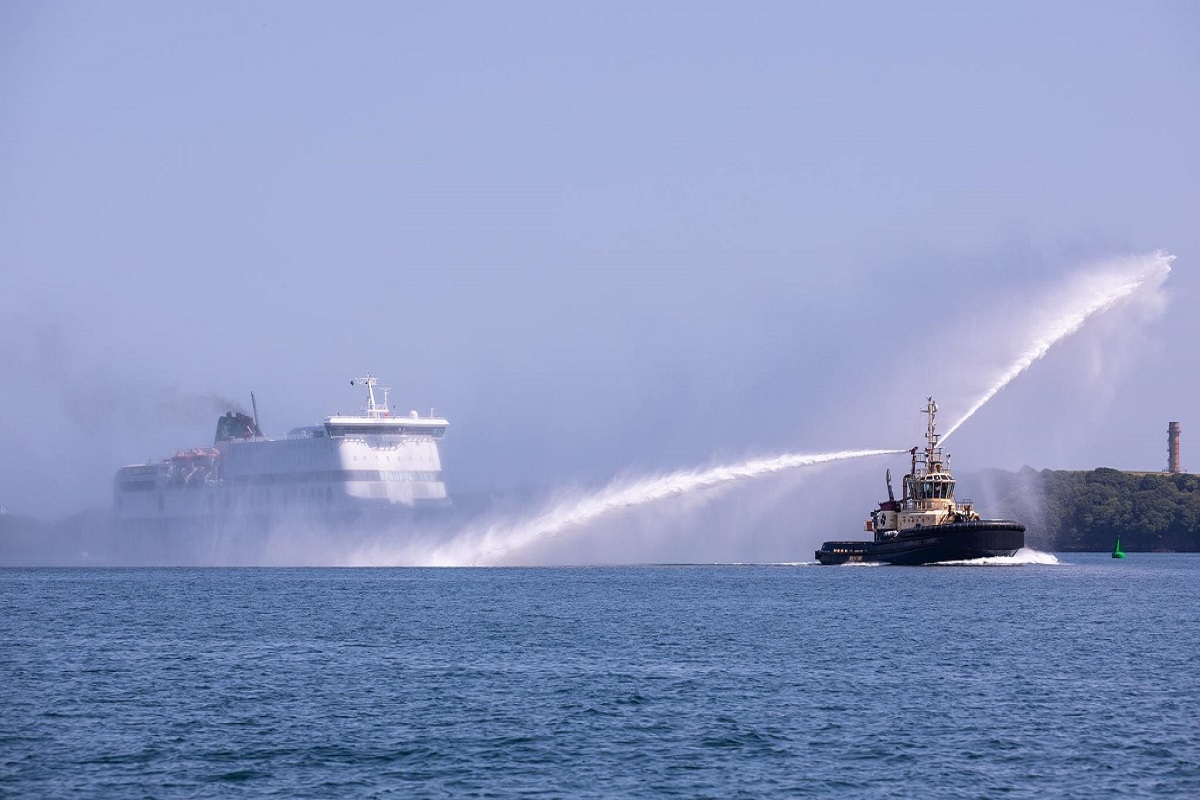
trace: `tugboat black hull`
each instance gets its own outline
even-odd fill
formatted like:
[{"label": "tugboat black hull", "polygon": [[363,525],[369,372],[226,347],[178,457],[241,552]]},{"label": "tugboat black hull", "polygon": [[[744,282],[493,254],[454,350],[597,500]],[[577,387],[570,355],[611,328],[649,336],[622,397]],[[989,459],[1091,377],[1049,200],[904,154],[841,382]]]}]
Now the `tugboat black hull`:
[{"label": "tugboat black hull", "polygon": [[888,536],[886,532],[879,535],[876,541],[826,541],[816,553],[816,558],[822,565],[867,562],[878,562],[901,565],[917,565],[966,560],[997,556],[1011,556],[1024,546],[1025,525],[1007,520],[976,520],[913,528]]}]

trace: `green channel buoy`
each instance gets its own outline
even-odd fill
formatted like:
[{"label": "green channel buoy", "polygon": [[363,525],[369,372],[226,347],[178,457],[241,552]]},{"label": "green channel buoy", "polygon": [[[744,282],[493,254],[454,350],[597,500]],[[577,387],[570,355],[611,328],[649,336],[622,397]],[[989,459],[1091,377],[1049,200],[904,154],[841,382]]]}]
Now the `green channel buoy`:
[{"label": "green channel buoy", "polygon": [[1127,556],[1121,547],[1120,539],[1118,536],[1111,555],[1111,557],[1115,559],[1123,559]]}]

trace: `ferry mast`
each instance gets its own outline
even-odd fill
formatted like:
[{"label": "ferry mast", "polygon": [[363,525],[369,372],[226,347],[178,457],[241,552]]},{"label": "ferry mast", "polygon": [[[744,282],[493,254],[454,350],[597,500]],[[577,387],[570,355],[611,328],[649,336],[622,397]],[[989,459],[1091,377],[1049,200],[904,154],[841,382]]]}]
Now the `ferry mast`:
[{"label": "ferry mast", "polygon": [[365,409],[368,417],[373,418],[381,418],[389,416],[388,396],[390,391],[390,387],[383,387],[383,404],[377,404],[375,398],[375,388],[378,382],[369,372],[365,378],[351,379],[350,384],[364,386],[368,389],[368,401]]}]

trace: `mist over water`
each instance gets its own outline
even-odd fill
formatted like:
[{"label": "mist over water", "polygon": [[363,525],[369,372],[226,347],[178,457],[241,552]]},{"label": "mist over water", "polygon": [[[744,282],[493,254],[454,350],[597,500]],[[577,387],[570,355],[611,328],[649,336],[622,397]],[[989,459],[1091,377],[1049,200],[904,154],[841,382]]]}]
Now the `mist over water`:
[{"label": "mist over water", "polygon": [[[622,560],[631,563],[647,560],[634,531],[641,523],[664,521],[682,528],[681,534],[690,537],[743,537],[754,520],[726,517],[723,528],[711,518],[694,524],[688,513],[713,501],[725,491],[789,471],[904,453],[905,448],[877,448],[816,453],[791,453],[705,468],[688,469],[642,477],[618,478],[596,490],[558,490],[558,495],[534,508],[503,510],[496,505],[476,514],[456,513],[444,519],[386,528],[364,526],[349,537],[329,531],[315,520],[294,520],[267,535],[262,552],[252,552],[233,534],[215,542],[197,558],[164,563],[336,564],[347,565],[420,565],[441,566],[540,563],[537,547],[570,536],[586,536],[603,517],[616,517],[619,523],[632,522],[615,541],[607,541],[603,561]],[[1136,308],[1149,320],[1166,306],[1162,288],[1175,257],[1161,252],[1093,264],[1048,291],[1039,302],[1030,303],[1030,323],[1007,334],[1015,339],[1016,360],[996,370],[994,379],[941,438],[945,440],[1059,343],[1115,309]],[[165,387],[157,393],[140,395],[186,415],[236,409],[239,405],[228,399]],[[811,535],[823,525],[812,518],[846,502],[825,489],[806,499],[805,530],[796,530],[795,535]],[[645,508],[675,498],[661,506],[658,519],[645,516]],[[685,540],[678,551],[680,561],[694,557]],[[874,401],[891,404],[901,399],[881,393]],[[1030,556],[1024,551],[1005,563],[1026,563]],[[750,503],[763,501],[762,492],[750,496]],[[936,380],[930,390],[940,398]],[[642,516],[618,518],[621,512]],[[1038,559],[1028,563],[1054,563]]]},{"label": "mist over water", "polygon": [[[648,504],[670,497],[802,467],[851,459],[900,454],[904,449],[876,449],[807,455],[789,454],[703,470],[684,471],[627,482],[616,482],[596,492],[564,500],[526,520],[501,522],[469,529],[423,553],[407,552],[407,558],[430,564],[493,564],[541,540],[559,536],[616,510]],[[1047,293],[1042,313],[1036,315],[1016,360],[1000,371],[991,385],[941,437],[943,442],[1002,390],[1044,356],[1058,343],[1081,330],[1088,322],[1124,304],[1139,302],[1155,315],[1166,306],[1162,288],[1175,257],[1160,250],[1152,254],[1112,260],[1090,265]],[[1011,558],[983,559],[982,565],[1058,563],[1052,555],[1026,549]],[[397,553],[376,552],[355,554],[355,563],[393,563]]]},{"label": "mist over water", "polygon": [[[581,530],[604,515],[786,471],[847,460],[901,454],[905,449],[870,449],[811,454],[789,454],[703,469],[687,470],[629,480],[617,480],[594,492],[581,492],[549,504],[523,518],[511,518],[470,524],[447,537],[433,535],[399,547],[375,543],[356,549],[347,560],[352,564],[482,565],[504,563],[532,545]],[[1126,304],[1137,303],[1155,315],[1166,306],[1162,288],[1175,257],[1160,250],[1152,254],[1105,261],[1088,267],[1048,291],[1019,346],[1018,358],[999,372],[992,383],[941,438],[943,442],[978,412],[1004,388],[1044,357],[1054,346],[1082,329],[1088,322]],[[986,559],[972,563],[983,566],[1058,563],[1053,555],[1026,549],[1010,558]]]},{"label": "mist over water", "polygon": [[352,563],[415,563],[440,566],[490,564],[539,540],[555,536],[584,525],[608,513],[651,503],[671,497],[697,492],[784,471],[848,460],[898,454],[903,450],[854,450],[817,454],[789,454],[720,466],[705,470],[688,470],[626,482],[615,482],[596,492],[564,500],[526,520],[497,522],[467,529],[444,544],[437,544],[421,553],[406,547],[398,552],[364,551],[351,558]]}]

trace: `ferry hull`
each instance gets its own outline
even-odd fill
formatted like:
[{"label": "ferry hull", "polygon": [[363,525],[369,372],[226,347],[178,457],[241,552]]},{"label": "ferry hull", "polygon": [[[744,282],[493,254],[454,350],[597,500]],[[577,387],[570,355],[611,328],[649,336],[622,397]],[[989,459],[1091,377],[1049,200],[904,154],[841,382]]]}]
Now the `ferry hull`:
[{"label": "ferry hull", "polygon": [[815,555],[820,564],[869,563],[884,563],[900,565],[917,565],[970,560],[998,556],[1011,556],[1024,546],[1025,525],[1007,520],[981,520],[946,524],[906,530],[891,538],[884,538],[873,542],[859,541],[826,541]]},{"label": "ferry hull", "polygon": [[255,417],[233,410],[219,417],[212,447],[189,448],[161,461],[127,465],[118,470],[112,487],[115,530],[123,546],[122,559],[128,563],[176,564],[339,563],[338,555],[375,546],[390,547],[436,528],[451,503],[442,476],[439,443],[450,422],[433,414],[395,416],[385,387],[383,404],[375,402],[376,379],[370,376],[350,382],[368,388],[367,403],[361,415],[329,415],[322,424],[296,428],[279,436],[264,436]]},{"label": "ferry hull", "polygon": [[370,553],[399,553],[406,547],[443,536],[457,518],[454,507],[444,504],[413,507],[380,505],[332,513],[320,513],[298,509],[208,517],[154,519],[114,519],[114,558],[118,563],[134,566],[300,566],[354,564]]}]

